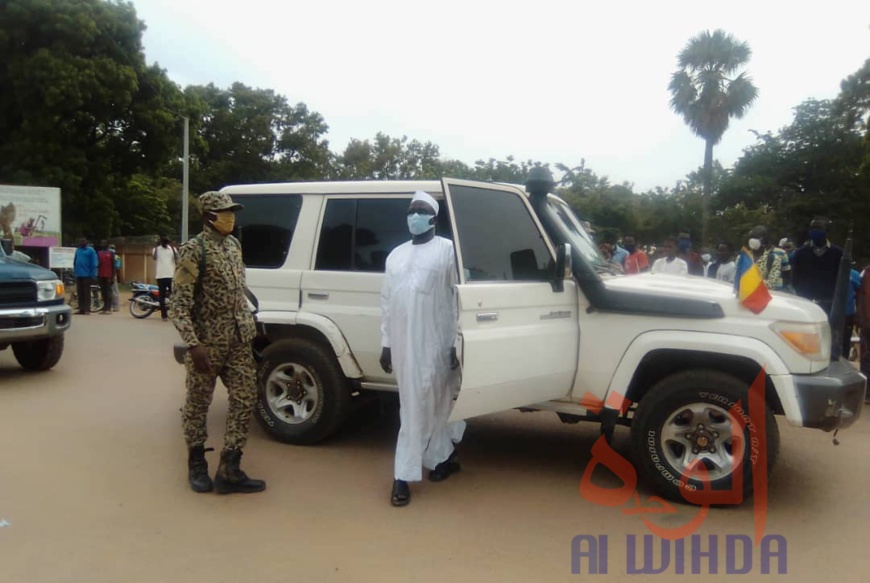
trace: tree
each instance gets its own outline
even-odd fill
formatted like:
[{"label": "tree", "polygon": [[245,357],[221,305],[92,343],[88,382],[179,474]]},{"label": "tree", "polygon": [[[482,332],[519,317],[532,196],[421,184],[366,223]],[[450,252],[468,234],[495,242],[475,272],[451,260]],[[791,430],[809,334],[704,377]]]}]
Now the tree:
[{"label": "tree", "polygon": [[[177,110],[183,106],[182,93],[157,65],[147,66],[142,46],[143,25],[131,3],[96,0],[4,0],[0,5],[0,117],[0,182],[61,187],[65,237],[69,240],[80,234],[104,237],[144,227],[135,221],[121,219],[120,205],[129,195],[129,179],[137,173],[154,173],[164,166],[177,150]],[[153,209],[158,217],[166,209]]]},{"label": "tree", "polygon": [[289,105],[287,98],[271,90],[250,88],[241,83],[235,83],[228,89],[221,89],[212,84],[205,86],[189,86],[184,90],[195,112],[191,120],[191,131],[197,137],[191,140],[191,192],[198,193],[208,190],[215,190],[230,184],[319,179],[328,173],[331,155],[325,137],[328,127],[320,114],[309,110],[305,104]]},{"label": "tree", "polygon": [[[860,171],[864,158],[866,145],[863,141],[861,128],[832,101],[809,99],[797,106],[793,122],[777,132],[758,135],[756,144],[747,148],[730,173],[723,179],[716,200],[724,222],[732,223],[755,212],[762,214],[768,229],[778,237],[789,235],[799,243],[806,233],[809,222],[817,214],[833,219],[832,240],[842,244],[850,224],[855,226],[855,257],[870,255],[870,236],[867,232],[865,217],[870,216],[870,175]],[[745,209],[735,214],[734,209]]]},{"label": "tree", "polygon": [[352,139],[343,152],[335,158],[334,171],[337,177],[348,180],[373,179],[382,180],[441,179],[442,166],[438,146],[428,141],[424,143],[417,140],[409,140],[407,136],[395,138],[379,132],[372,141],[366,140]]},{"label": "tree", "polygon": [[702,201],[702,242],[707,243],[709,212],[709,200],[712,195],[713,147],[718,144],[728,127],[731,117],[741,118],[756,99],[758,92],[747,73],[738,71],[748,63],[752,51],[747,43],[739,41],[721,29],[712,32],[706,31],[689,40],[678,56],[679,70],[672,75],[669,87],[672,96],[670,103],[672,109],[681,116],[694,133],[705,141],[704,174],[704,185]]}]

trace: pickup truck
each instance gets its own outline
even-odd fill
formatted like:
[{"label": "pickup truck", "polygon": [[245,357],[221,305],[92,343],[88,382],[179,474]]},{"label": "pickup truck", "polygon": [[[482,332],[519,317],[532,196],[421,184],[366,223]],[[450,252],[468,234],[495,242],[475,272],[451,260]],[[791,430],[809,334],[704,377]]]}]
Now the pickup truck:
[{"label": "pickup truck", "polygon": [[64,345],[64,334],[71,324],[71,308],[65,304],[64,285],[51,270],[13,258],[5,246],[0,245],[0,351],[11,347],[17,362],[26,370],[48,370],[57,364],[62,356]]}]

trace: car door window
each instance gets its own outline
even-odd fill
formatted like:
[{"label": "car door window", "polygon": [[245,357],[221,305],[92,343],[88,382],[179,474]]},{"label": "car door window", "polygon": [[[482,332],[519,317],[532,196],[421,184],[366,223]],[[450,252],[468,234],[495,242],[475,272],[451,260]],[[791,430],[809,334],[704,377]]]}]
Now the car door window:
[{"label": "car door window", "polygon": [[355,271],[362,271],[383,273],[385,270],[386,258],[393,249],[410,240],[406,217],[409,201],[405,199],[364,199],[358,201],[357,206],[353,267]]},{"label": "car door window", "polygon": [[302,205],[302,195],[246,195],[234,197],[234,201],[244,205],[244,210],[236,215],[234,234],[241,243],[243,260],[247,267],[262,268],[278,268],[284,265],[289,250]]},{"label": "car door window", "polygon": [[384,273],[386,260],[392,250],[411,239],[406,218],[410,198],[396,198],[330,199],[327,203],[316,256],[315,269],[327,271],[355,271]]},{"label": "car door window", "polygon": [[458,237],[460,243],[466,282],[515,281],[549,281],[553,276],[554,262],[547,246],[525,203],[521,199],[519,194],[483,188],[458,185],[451,185],[450,192]]}]

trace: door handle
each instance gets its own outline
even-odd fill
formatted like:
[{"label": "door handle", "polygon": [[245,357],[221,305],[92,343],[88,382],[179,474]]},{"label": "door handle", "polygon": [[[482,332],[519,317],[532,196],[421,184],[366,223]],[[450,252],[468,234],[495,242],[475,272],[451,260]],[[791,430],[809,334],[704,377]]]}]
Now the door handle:
[{"label": "door handle", "polygon": [[477,314],[476,318],[478,322],[497,321],[498,319],[498,312],[483,312]]},{"label": "door handle", "polygon": [[540,318],[543,320],[557,319],[570,318],[573,312],[570,311],[553,311],[543,315]]},{"label": "door handle", "polygon": [[307,295],[309,299],[311,299],[324,300],[329,299],[329,293],[325,292],[309,292]]}]

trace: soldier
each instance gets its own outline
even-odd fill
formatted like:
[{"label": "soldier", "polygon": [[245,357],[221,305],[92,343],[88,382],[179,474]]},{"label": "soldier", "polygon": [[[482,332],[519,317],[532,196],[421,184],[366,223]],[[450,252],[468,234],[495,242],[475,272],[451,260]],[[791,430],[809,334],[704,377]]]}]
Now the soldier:
[{"label": "soldier", "polygon": [[[170,305],[170,317],[189,349],[185,358],[187,395],[182,415],[185,439],[189,450],[189,479],[192,489],[197,492],[208,492],[215,488],[218,493],[259,492],[265,490],[265,482],[249,478],[240,468],[240,460],[247,437],[249,420],[256,399],[255,378],[256,371],[251,344],[255,331],[255,323],[245,297],[246,281],[239,241],[230,235],[234,227],[235,214],[244,207],[233,202],[229,195],[211,191],[199,196],[204,225],[203,232],[180,248],[175,276],[175,288]],[[207,438],[206,419],[218,376],[228,390],[229,404],[223,450],[214,483],[209,476],[205,453],[204,445]]]}]

